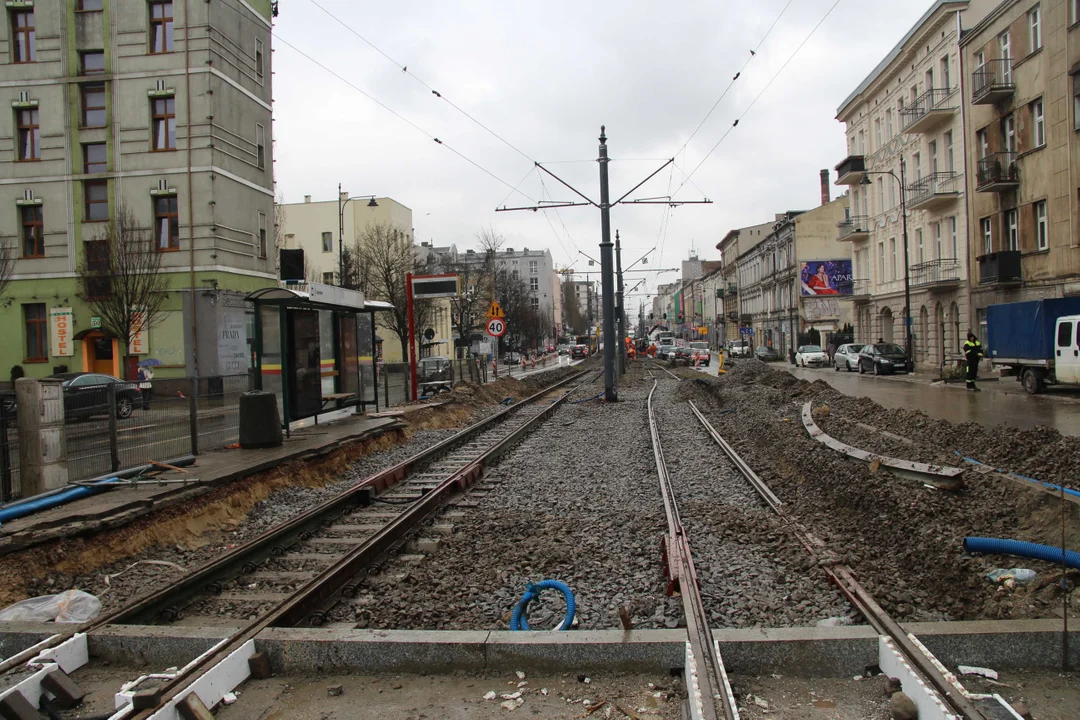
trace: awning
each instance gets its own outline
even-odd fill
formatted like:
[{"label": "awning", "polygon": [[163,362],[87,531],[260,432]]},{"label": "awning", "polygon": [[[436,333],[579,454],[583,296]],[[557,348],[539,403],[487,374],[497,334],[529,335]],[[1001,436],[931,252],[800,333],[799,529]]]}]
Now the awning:
[{"label": "awning", "polygon": [[254,291],[244,298],[248,301],[259,303],[306,309],[341,310],[370,312],[392,310],[394,306],[386,301],[366,300],[363,293],[333,286],[314,283],[292,287],[269,287]]},{"label": "awning", "polygon": [[89,328],[80,331],[73,336],[73,340],[81,340],[93,333],[98,334],[106,338],[117,338],[114,334],[103,328]]}]

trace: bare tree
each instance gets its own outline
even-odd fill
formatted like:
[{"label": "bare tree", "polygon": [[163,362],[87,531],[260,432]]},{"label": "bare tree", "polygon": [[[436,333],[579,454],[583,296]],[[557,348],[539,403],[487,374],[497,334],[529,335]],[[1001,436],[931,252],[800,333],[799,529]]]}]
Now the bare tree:
[{"label": "bare tree", "polygon": [[16,252],[14,248],[5,244],[0,243],[0,298],[5,293],[10,283],[14,273]]},{"label": "bare tree", "polygon": [[156,250],[153,229],[138,224],[133,214],[120,205],[113,221],[84,245],[82,261],[76,272],[79,294],[94,315],[101,317],[101,327],[122,341],[125,353],[137,331],[149,331],[160,319],[168,287],[167,277],[160,272],[162,254]]},{"label": "bare tree", "polygon": [[286,210],[284,203],[284,195],[279,191],[275,199],[274,207],[273,246],[272,250],[274,259],[275,273],[280,275],[280,250],[285,247]]},{"label": "bare tree", "polygon": [[[373,224],[367,226],[358,236],[355,250],[357,265],[358,284],[367,297],[388,302],[393,306],[393,310],[376,313],[377,324],[397,335],[401,344],[402,358],[408,358],[408,317],[406,283],[406,272],[423,272],[427,267],[418,263],[407,235],[399,229],[386,224]],[[414,322],[418,343],[433,313],[433,303],[429,300],[419,300],[414,303]]]}]

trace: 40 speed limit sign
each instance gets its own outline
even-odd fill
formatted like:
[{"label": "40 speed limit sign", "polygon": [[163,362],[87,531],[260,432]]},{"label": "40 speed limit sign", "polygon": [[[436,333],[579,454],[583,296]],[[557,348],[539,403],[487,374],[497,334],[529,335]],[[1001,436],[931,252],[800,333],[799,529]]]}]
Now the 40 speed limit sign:
[{"label": "40 speed limit sign", "polygon": [[488,322],[486,328],[488,335],[494,337],[500,337],[506,332],[506,325],[504,320],[500,318],[491,318]]}]

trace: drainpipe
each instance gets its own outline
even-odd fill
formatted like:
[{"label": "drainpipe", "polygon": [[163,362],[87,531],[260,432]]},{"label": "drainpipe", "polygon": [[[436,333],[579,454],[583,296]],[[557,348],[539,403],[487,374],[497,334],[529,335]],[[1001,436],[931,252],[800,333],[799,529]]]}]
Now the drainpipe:
[{"label": "drainpipe", "polygon": [[187,171],[187,200],[189,223],[189,282],[191,323],[192,374],[198,376],[197,333],[196,288],[195,269],[193,192],[192,164],[192,127],[190,67],[190,38],[191,18],[189,8],[189,0],[184,0],[184,18],[185,98],[187,133],[186,151]]}]

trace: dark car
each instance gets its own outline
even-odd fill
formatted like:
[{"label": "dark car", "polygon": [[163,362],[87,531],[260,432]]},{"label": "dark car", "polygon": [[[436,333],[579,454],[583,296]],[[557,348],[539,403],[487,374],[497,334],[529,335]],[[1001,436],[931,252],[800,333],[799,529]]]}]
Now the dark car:
[{"label": "dark car", "polygon": [[898,372],[908,373],[912,369],[907,359],[904,349],[898,345],[891,343],[879,343],[865,345],[858,355],[858,373],[872,372],[876,375],[887,374]]},{"label": "dark car", "polygon": [[588,348],[584,345],[578,344],[570,347],[570,351],[569,354],[571,359],[586,358],[588,357]]},{"label": "dark car", "polygon": [[694,352],[692,348],[687,346],[676,346],[669,354],[669,358],[672,365],[676,365],[681,364],[689,366],[691,363],[691,357],[693,352]]},{"label": "dark car", "polygon": [[420,360],[418,368],[418,379],[421,386],[436,393],[450,391],[453,383],[453,376],[451,360],[444,356],[431,356]]},{"label": "dark car", "polygon": [[142,406],[142,396],[137,383],[125,381],[110,375],[100,373],[71,372],[51,375],[50,378],[62,380],[65,416],[72,418],[81,418],[105,414],[107,410],[110,385],[115,385],[114,411],[118,419],[129,418],[134,408]]},{"label": "dark car", "polygon": [[756,358],[764,362],[771,362],[781,360],[780,353],[774,348],[770,346],[760,346],[753,352]]}]

